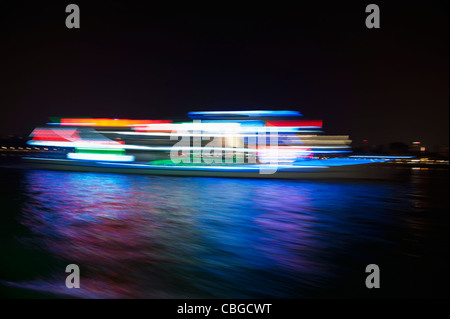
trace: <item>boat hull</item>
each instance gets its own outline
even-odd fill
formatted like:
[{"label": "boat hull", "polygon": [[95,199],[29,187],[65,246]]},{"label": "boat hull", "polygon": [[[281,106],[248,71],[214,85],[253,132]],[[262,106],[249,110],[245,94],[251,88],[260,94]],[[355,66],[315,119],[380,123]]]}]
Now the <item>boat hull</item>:
[{"label": "boat hull", "polygon": [[236,170],[232,167],[210,167],[166,166],[130,164],[104,163],[62,160],[26,159],[23,162],[25,168],[73,171],[136,174],[170,176],[188,176],[211,177],[244,178],[273,179],[314,179],[319,178],[323,179],[344,178],[375,179],[390,179],[395,172],[392,168],[383,167],[381,164],[367,164],[351,165],[328,167],[302,167],[278,168],[275,172],[263,174],[257,165],[249,165]]}]

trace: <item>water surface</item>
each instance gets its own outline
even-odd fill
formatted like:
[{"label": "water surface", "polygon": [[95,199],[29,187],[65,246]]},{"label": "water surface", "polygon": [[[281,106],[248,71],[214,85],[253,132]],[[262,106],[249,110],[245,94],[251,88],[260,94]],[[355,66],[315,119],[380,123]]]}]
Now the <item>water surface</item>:
[{"label": "water surface", "polygon": [[[270,180],[148,176],[77,172],[2,169],[0,185],[2,207],[0,216],[1,250],[0,282],[4,296],[11,297],[156,298],[299,298],[448,297],[448,170],[408,171],[405,178],[393,181],[305,180]],[[365,288],[365,267],[373,262],[381,268],[381,288],[376,291]],[[65,288],[65,266],[76,263],[81,269],[81,289]]]}]

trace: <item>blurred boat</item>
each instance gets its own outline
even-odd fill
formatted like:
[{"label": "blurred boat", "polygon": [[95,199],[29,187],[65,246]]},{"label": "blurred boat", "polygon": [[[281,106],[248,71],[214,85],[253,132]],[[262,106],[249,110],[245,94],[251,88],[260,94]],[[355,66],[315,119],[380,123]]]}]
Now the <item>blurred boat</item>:
[{"label": "blurred boat", "polygon": [[348,156],[351,152],[349,136],[332,136],[323,134],[321,120],[303,119],[303,115],[296,111],[230,111],[188,112],[189,120],[137,120],[90,118],[56,118],[45,126],[36,128],[31,134],[28,144],[39,147],[58,149],[58,152],[43,152],[36,156],[23,158],[25,163],[30,166],[49,169],[188,176],[271,178],[362,178],[378,177],[370,169],[374,164],[391,160],[393,158]]}]

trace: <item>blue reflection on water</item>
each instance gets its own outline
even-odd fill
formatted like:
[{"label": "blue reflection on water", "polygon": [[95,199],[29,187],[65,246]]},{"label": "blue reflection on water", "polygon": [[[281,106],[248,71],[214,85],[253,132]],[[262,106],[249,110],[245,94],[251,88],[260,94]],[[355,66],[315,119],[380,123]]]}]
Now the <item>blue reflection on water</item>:
[{"label": "blue reflection on water", "polygon": [[[339,291],[351,273],[364,283],[364,265],[397,254],[413,254],[399,245],[420,236],[426,223],[418,218],[411,229],[411,216],[406,213],[415,210],[414,184],[336,181],[314,181],[268,180],[145,176],[29,170],[24,175],[22,186],[25,195],[19,220],[31,233],[18,239],[21,244],[44,253],[55,260],[51,271],[40,274],[37,279],[13,284],[25,288],[90,298],[221,298],[308,297],[319,295],[319,291]],[[65,265],[74,263],[80,266],[82,288],[69,290],[65,286]]]}]

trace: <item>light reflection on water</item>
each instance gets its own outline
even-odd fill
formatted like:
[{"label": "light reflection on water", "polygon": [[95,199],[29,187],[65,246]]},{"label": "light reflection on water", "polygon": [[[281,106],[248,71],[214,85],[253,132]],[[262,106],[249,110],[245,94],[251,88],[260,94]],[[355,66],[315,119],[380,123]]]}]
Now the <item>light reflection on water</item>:
[{"label": "light reflection on water", "polygon": [[[93,298],[285,298],[327,296],[342,290],[349,296],[359,296],[365,280],[365,264],[380,263],[387,267],[394,263],[425,259],[424,250],[413,245],[430,232],[429,220],[420,216],[430,200],[413,179],[411,183],[267,180],[143,176],[128,175],[28,170],[22,176],[21,187],[24,196],[18,221],[30,232],[25,236],[14,236],[20,245],[48,256],[52,262],[50,269],[36,274],[32,280],[17,280],[9,285],[57,294]],[[81,267],[81,289],[66,289],[64,267],[72,262]]]}]

